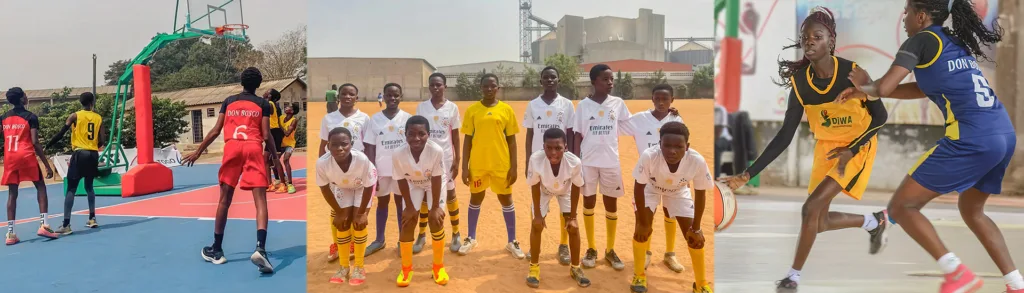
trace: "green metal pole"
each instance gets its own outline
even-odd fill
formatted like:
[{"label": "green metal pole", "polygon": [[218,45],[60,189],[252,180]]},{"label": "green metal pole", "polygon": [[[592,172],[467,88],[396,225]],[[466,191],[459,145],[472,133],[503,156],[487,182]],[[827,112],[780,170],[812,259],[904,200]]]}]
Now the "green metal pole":
[{"label": "green metal pole", "polygon": [[726,37],[737,38],[738,34],[739,10],[740,10],[739,0],[727,0],[726,11],[726,28],[725,35]]}]

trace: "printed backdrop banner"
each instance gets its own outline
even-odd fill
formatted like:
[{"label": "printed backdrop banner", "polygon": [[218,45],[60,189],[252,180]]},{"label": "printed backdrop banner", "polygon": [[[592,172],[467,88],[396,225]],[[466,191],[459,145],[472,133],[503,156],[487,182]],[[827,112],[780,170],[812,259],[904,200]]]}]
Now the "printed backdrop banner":
[{"label": "printed backdrop banner", "polygon": [[[823,6],[833,11],[837,25],[837,38],[836,55],[856,62],[870,73],[872,77],[878,78],[888,70],[900,45],[908,38],[903,28],[903,15],[905,0],[880,0],[874,1],[852,0],[745,0],[742,4],[740,19],[740,38],[743,43],[743,69],[741,110],[749,112],[754,121],[783,121],[789,91],[773,83],[778,79],[778,59],[795,60],[802,57],[802,51],[795,48],[783,50],[783,47],[795,44],[803,20],[815,6]],[[942,112],[927,99],[904,101],[884,99],[889,115],[888,124],[944,125]],[[974,0],[975,9],[986,25],[990,25],[998,16],[998,0]],[[989,79],[990,85],[994,87],[995,62],[979,62],[983,72]],[[724,23],[720,19],[718,33],[724,32]],[[985,53],[995,59],[995,52],[989,49]],[[911,82],[915,79],[912,73],[904,82]]]},{"label": "printed backdrop banner", "polygon": [[[171,167],[179,166],[182,158],[181,154],[173,145],[162,149],[154,148],[154,161],[163,164],[164,166]],[[52,158],[52,162],[56,169],[56,170],[61,177],[66,177],[70,163],[71,155],[60,155]],[[123,149],[130,163],[128,168],[121,167],[113,169],[112,172],[120,174],[123,174],[137,165],[137,149]]]}]

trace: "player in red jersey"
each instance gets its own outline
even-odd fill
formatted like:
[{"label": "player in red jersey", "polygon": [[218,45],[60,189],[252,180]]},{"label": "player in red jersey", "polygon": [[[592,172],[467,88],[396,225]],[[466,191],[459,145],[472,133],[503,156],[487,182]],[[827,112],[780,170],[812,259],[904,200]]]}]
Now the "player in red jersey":
[{"label": "player in red jersey", "polygon": [[48,164],[42,148],[38,142],[39,122],[36,115],[26,110],[27,98],[22,89],[16,86],[7,91],[6,98],[13,108],[0,116],[0,124],[3,130],[4,152],[2,184],[9,186],[9,196],[7,204],[7,230],[5,242],[7,246],[20,242],[14,231],[19,182],[32,181],[37,191],[37,199],[39,204],[41,225],[37,231],[37,235],[53,239],[59,236],[51,230],[47,222],[48,204],[46,189],[36,158],[43,162],[46,172],[46,179],[53,178],[52,169]]},{"label": "player in red jersey", "polygon": [[223,102],[217,122],[201,143],[198,149],[183,158],[182,165],[191,166],[214,140],[220,135],[221,129],[225,130],[224,154],[218,176],[220,185],[220,200],[216,215],[213,246],[203,247],[202,258],[215,264],[224,264],[226,260],[221,246],[228,213],[236,185],[244,190],[251,190],[257,211],[257,248],[249,259],[265,274],[273,273],[273,267],[267,257],[265,248],[268,220],[266,193],[269,181],[263,153],[265,144],[277,169],[276,146],[270,133],[270,117],[272,110],[268,101],[255,95],[255,91],[261,84],[263,79],[259,70],[251,66],[241,73],[241,84],[244,90],[240,93],[229,97]]}]

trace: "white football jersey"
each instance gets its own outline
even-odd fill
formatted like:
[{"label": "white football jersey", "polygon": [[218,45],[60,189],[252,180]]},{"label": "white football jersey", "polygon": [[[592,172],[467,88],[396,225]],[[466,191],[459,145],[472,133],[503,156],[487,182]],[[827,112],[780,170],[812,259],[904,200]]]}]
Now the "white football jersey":
[{"label": "white football jersey", "polygon": [[533,129],[533,139],[531,143],[533,151],[543,150],[543,135],[546,130],[552,128],[561,128],[569,136],[567,129],[572,127],[574,111],[574,107],[571,100],[559,95],[549,104],[545,103],[541,97],[537,97],[528,103],[525,115],[522,121],[522,127],[529,129]]},{"label": "white football jersey", "polygon": [[427,100],[420,103],[417,108],[416,115],[423,116],[429,121],[430,127],[430,140],[438,144],[443,150],[445,160],[450,163],[454,158],[454,148],[453,141],[451,136],[452,130],[457,129],[462,125],[458,107],[453,101],[446,101],[440,109],[435,109],[431,101]]},{"label": "white football jersey", "polygon": [[529,159],[529,169],[530,173],[526,180],[529,187],[541,182],[542,192],[548,194],[557,196],[570,194],[570,184],[578,187],[582,187],[584,183],[582,172],[582,162],[578,157],[569,152],[565,152],[559,166],[558,176],[555,176],[550,161],[548,160],[544,151],[540,150],[533,153]]},{"label": "white football jersey", "polygon": [[581,157],[585,166],[601,168],[619,167],[619,156],[618,152],[619,144],[618,138],[621,131],[621,124],[628,123],[630,113],[622,98],[609,95],[601,105],[588,98],[580,102],[575,112],[573,127],[574,131],[583,134],[583,139],[581,143]]},{"label": "white football jersey", "polygon": [[646,185],[645,190],[645,195],[652,195],[681,198],[692,198],[688,185],[692,182],[694,190],[708,190],[712,188],[713,182],[705,159],[696,151],[690,148],[680,162],[676,172],[671,172],[659,146],[646,149],[641,155],[634,170],[633,176],[638,183]]},{"label": "white football jersey", "polygon": [[317,184],[322,187],[331,184],[335,185],[342,189],[367,188],[372,187],[376,184],[377,178],[377,170],[369,160],[366,155],[359,151],[351,151],[352,160],[347,172],[344,172],[329,152],[317,159],[316,166],[316,176]]},{"label": "white football jersey", "polygon": [[393,119],[388,119],[381,111],[372,116],[364,137],[366,144],[375,145],[375,162],[380,176],[388,177],[392,175],[392,156],[394,151],[401,147],[406,145],[405,128],[406,121],[412,116],[405,111],[399,110]]},{"label": "white football jersey", "polygon": [[410,147],[406,145],[396,150],[393,156],[393,162],[394,170],[392,177],[395,181],[404,179],[408,181],[409,185],[428,190],[431,188],[431,178],[434,176],[442,176],[442,185],[446,181],[445,170],[443,166],[443,150],[438,144],[428,140],[420,156],[418,161],[415,160],[411,151]]},{"label": "white football jersey", "polygon": [[660,141],[660,129],[665,123],[672,122],[684,122],[680,116],[669,114],[660,121],[648,110],[634,114],[629,118],[629,123],[623,124],[623,134],[633,136],[638,154],[651,147],[658,146]]},{"label": "white football jersey", "polygon": [[365,129],[371,117],[367,114],[356,109],[355,113],[348,118],[337,111],[333,111],[324,116],[321,122],[320,131],[320,139],[326,141],[331,130],[338,127],[344,127],[348,129],[352,135],[352,150],[364,151],[363,139]]}]

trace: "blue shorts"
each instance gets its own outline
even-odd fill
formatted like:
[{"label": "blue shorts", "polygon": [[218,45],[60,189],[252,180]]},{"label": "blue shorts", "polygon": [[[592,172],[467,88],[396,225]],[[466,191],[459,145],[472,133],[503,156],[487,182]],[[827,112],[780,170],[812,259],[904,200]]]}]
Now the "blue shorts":
[{"label": "blue shorts", "polygon": [[971,188],[975,188],[983,192],[991,194],[1000,194],[1005,171],[1014,153],[1016,141],[1016,134],[1010,133],[952,140],[948,138],[943,138],[938,141],[937,145],[924,154],[915,166],[910,170],[909,175],[917,182],[929,190],[942,194],[954,191],[961,193]]}]

